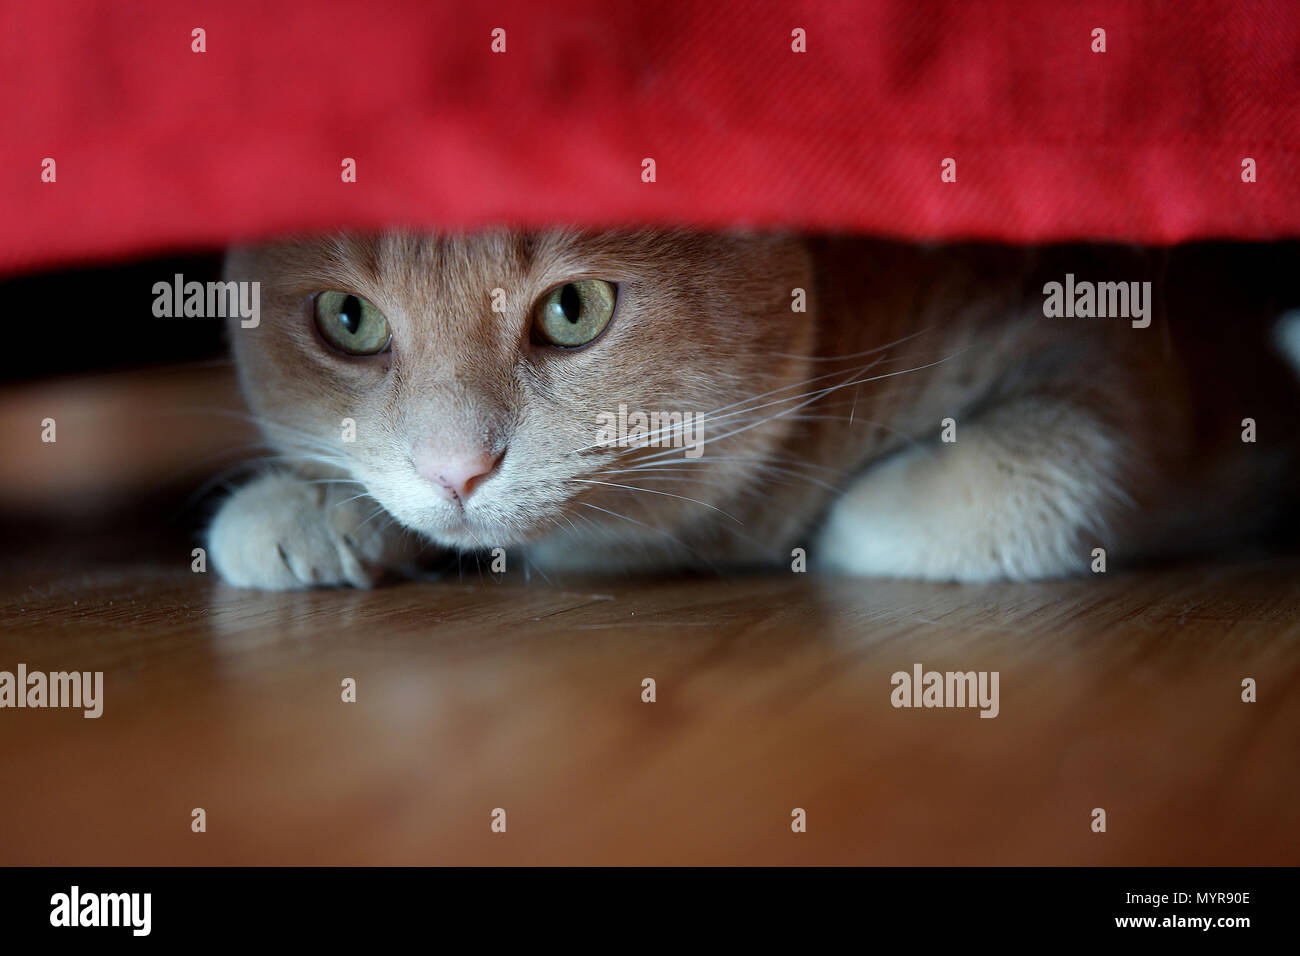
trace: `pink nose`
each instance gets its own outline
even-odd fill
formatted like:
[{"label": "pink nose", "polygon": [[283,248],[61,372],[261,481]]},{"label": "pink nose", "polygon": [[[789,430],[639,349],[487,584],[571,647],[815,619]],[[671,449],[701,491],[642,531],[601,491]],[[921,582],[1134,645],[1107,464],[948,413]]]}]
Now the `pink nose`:
[{"label": "pink nose", "polygon": [[502,456],[491,457],[487,452],[478,451],[471,453],[432,456],[417,454],[414,459],[417,472],[432,483],[450,500],[462,504],[496,467]]}]

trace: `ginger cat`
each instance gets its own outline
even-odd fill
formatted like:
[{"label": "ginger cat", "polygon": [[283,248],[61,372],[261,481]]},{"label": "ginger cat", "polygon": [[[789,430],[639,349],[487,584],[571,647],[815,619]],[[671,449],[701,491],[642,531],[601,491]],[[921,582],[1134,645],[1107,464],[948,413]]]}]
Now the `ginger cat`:
[{"label": "ginger cat", "polygon": [[[1295,497],[1296,382],[1266,343],[1267,323],[1282,307],[1255,279],[1220,278],[1222,252],[1206,246],[1154,252],[1080,246],[1025,250],[988,246],[923,247],[868,240],[752,234],[557,232],[443,236],[396,233],[289,241],[230,253],[227,278],[262,282],[261,323],[249,329],[232,319],[229,333],[245,396],[278,462],[224,501],[209,530],[209,554],[227,582],[254,588],[363,585],[447,551],[490,553],[498,547],[543,570],[789,567],[798,548],[815,568],[849,573],[960,581],[1041,578],[1086,572],[1100,547],[1110,562],[1242,540],[1265,530]],[[1102,291],[1086,309],[1073,290],[1097,282],[1135,284],[1121,315],[1106,315]],[[1236,271],[1271,275],[1266,260],[1295,252],[1286,246],[1253,260],[1243,251]],[[1068,317],[1051,287],[1069,289]]]}]

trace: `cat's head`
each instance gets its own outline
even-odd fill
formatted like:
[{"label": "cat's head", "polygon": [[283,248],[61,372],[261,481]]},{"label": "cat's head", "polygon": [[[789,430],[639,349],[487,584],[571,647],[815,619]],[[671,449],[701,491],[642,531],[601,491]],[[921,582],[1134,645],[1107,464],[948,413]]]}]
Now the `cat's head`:
[{"label": "cat's head", "polygon": [[[661,529],[719,519],[711,508],[751,488],[763,470],[754,466],[781,440],[788,426],[754,398],[805,379],[812,332],[809,312],[792,310],[798,287],[811,297],[808,257],[799,241],[776,236],[557,232],[450,237],[390,233],[375,237],[337,236],[232,251],[227,263],[227,279],[261,282],[261,322],[253,329],[231,320],[230,335],[245,395],[271,443],[285,456],[319,464],[355,480],[399,522],[450,548],[475,549],[514,545],[562,530],[651,540]],[[637,435],[643,413],[651,434]],[[662,446],[632,447],[647,437]]]}]

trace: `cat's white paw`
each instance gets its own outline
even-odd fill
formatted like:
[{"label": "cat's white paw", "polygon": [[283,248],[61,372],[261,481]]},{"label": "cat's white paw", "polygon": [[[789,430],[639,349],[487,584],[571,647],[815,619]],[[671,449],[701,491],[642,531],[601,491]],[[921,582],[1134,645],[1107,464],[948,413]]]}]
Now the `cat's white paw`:
[{"label": "cat's white paw", "polygon": [[382,517],[368,521],[377,505],[365,498],[365,506],[345,500],[351,495],[331,491],[336,485],[309,482],[294,475],[279,472],[262,475],[234,493],[221,507],[208,530],[208,553],[214,567],[230,585],[276,590],[345,585],[368,588],[384,573],[388,533],[374,525],[384,523]]},{"label": "cat's white paw", "polygon": [[1028,477],[1004,460],[992,461],[978,443],[970,442],[956,448],[907,450],[876,466],[856,482],[830,510],[815,546],[820,565],[829,570],[857,575],[967,582],[1054,578],[1086,571],[1088,551],[1080,540],[1090,515],[1100,505],[1087,482],[1074,482],[1066,471],[1054,476],[1052,462],[1035,462]]}]

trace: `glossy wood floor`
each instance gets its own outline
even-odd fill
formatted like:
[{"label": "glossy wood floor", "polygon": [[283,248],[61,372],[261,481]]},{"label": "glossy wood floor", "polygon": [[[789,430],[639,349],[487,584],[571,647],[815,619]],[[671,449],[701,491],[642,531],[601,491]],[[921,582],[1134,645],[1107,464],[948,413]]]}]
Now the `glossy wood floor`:
[{"label": "glossy wood floor", "polygon": [[[9,390],[0,406],[0,499],[10,516],[0,532],[0,671],[103,671],[104,714],[95,720],[72,710],[0,709],[0,864],[799,864],[1300,864],[1300,558],[1175,567],[1044,584],[971,587],[832,579],[789,573],[758,578],[550,581],[515,570],[372,590],[271,594],[237,591],[190,569],[191,534],[202,518],[149,498],[157,477],[188,465],[195,483],[248,436],[236,428],[218,436],[221,414],[177,428],[180,410],[232,399],[227,372],[215,367]],[[999,716],[983,720],[974,709],[894,709],[892,673],[923,669],[999,672]],[[56,446],[35,440],[45,414],[60,422]],[[1242,702],[1242,679],[1256,680],[1258,703]],[[1106,810],[1106,833],[1092,832],[1094,807]],[[193,809],[206,811],[206,833],[191,831]],[[791,832],[794,809],[806,811],[807,832]],[[643,679],[656,680],[656,702],[642,702]],[[344,679],[356,680],[356,702],[341,700]],[[492,832],[495,809],[505,810],[505,833]]]},{"label": "glossy wood floor", "polygon": [[[484,576],[382,589],[273,595],[235,591],[188,569],[188,552],[115,540],[49,561],[10,556],[0,586],[0,669],[104,671],[104,716],[91,720],[71,710],[0,710],[0,861],[7,864],[990,863],[1297,864],[1300,852],[1300,563],[1274,561],[1232,568],[1189,567],[1052,584],[967,587],[835,580],[792,574],[761,579],[561,582]],[[1000,713],[891,707],[891,674],[920,662],[927,669],[1000,671]],[[1258,703],[1241,702],[1242,678],[1258,681]],[[791,832],[793,809],[807,811],[807,833]],[[206,810],[207,832],[191,832],[192,809]],[[1090,830],[1095,807],[1107,811],[1106,833]],[[506,833],[491,832],[493,809],[506,810]],[[656,702],[642,702],[643,678],[657,681]],[[356,680],[356,703],[342,702],[341,683]]]}]

